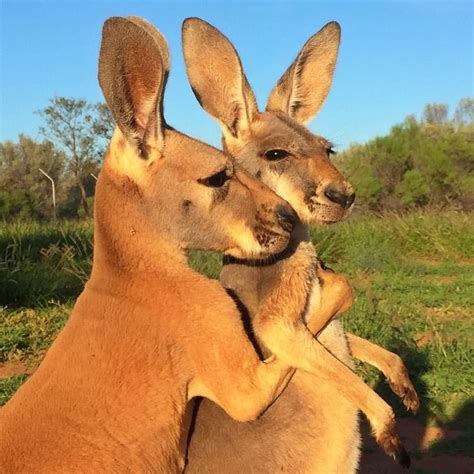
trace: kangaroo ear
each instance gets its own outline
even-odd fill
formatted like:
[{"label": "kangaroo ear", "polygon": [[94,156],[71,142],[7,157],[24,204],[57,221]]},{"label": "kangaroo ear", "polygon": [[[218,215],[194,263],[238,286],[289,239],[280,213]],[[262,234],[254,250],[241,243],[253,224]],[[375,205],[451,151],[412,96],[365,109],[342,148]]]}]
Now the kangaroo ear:
[{"label": "kangaroo ear", "polygon": [[340,25],[336,22],[330,22],[308,40],[293,63],[280,79],[272,91],[265,110],[285,112],[293,118],[304,124],[308,122],[318,113],[327,97],[332,83],[340,41]]},{"label": "kangaroo ear", "polygon": [[239,56],[232,44],[221,32],[206,22],[197,18],[188,18],[183,22],[182,33],[183,50],[188,78],[194,93],[201,106],[220,123],[225,137],[229,134],[235,137],[241,136],[248,128],[253,119],[258,112],[257,104],[253,93],[244,74]]},{"label": "kangaroo ear", "polygon": [[104,25],[99,60],[99,83],[117,124],[130,143],[135,146],[141,156],[146,157],[146,150],[148,146],[161,149],[163,145],[163,138],[165,123],[163,115],[163,94],[169,69],[169,55],[166,41],[159,31],[145,20],[135,17],[124,18],[114,17],[107,20]]}]

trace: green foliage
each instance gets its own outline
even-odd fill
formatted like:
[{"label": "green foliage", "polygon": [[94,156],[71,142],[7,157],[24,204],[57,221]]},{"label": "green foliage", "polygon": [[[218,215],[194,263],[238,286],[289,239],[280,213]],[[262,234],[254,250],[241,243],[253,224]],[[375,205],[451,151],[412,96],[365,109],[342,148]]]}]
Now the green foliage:
[{"label": "green foliage", "polygon": [[449,121],[447,117],[447,107],[442,104],[428,104],[425,109],[424,120],[419,122],[411,115],[403,123],[393,127],[389,135],[376,138],[365,145],[354,145],[337,159],[337,164],[354,185],[358,198],[356,202],[361,206],[375,211],[401,211],[409,208],[426,206],[438,208],[449,206],[469,210],[473,208],[474,198],[474,190],[472,176],[474,169],[474,123],[468,121],[472,119],[474,101],[468,98],[461,100],[453,120]]},{"label": "green foliage", "polygon": [[3,322],[0,326],[0,362],[21,360],[23,365],[28,365],[36,359],[42,356],[52,343],[59,330],[63,327],[68,318],[72,306],[65,306],[55,303],[51,303],[46,307],[42,307],[31,309],[0,310]]},{"label": "green foliage", "polygon": [[[82,99],[54,97],[49,106],[38,112],[44,120],[44,126],[39,129],[45,140],[38,142],[27,136],[20,135],[17,144],[7,140],[0,145],[0,219],[9,220],[20,218],[51,219],[55,217],[69,218],[86,217],[91,215],[93,197],[96,179],[91,175],[97,175],[100,163],[113,129],[113,121],[109,108],[104,104],[91,104]],[[40,174],[40,168],[53,180],[55,187],[56,210],[53,204],[53,194],[51,182],[44,174]]]},{"label": "green foliage", "polygon": [[8,400],[16,391],[21,385],[23,383],[27,380],[28,376],[25,374],[20,375],[12,376],[5,378],[0,378],[0,406],[6,403]]},{"label": "green foliage", "polygon": [[[86,199],[87,203],[87,207],[90,211],[89,210],[90,214],[94,207],[94,196],[88,196]],[[81,219],[87,218],[88,217],[85,212],[83,207],[82,207],[78,209],[77,213],[77,217],[78,217]]]},{"label": "green foliage", "polygon": [[[57,182],[64,171],[65,156],[49,141],[37,142],[28,136],[20,135],[17,143],[7,141],[0,144],[0,219],[6,220],[31,218],[40,219],[52,218],[53,214],[51,187],[50,182],[39,171],[40,167]],[[64,194],[62,194],[62,186],[57,187],[57,197],[60,202]]]},{"label": "green foliage", "polygon": [[[91,174],[97,175],[100,163],[113,127],[113,123],[110,112],[105,104],[91,104],[81,99],[70,99],[62,97],[55,97],[50,101],[50,105],[39,112],[46,125],[39,130],[46,138],[40,142],[21,134],[17,142],[7,141],[0,144],[0,220],[8,220],[33,218],[39,220],[52,219],[56,216],[64,218],[76,218],[80,215],[90,215],[96,179]],[[41,170],[51,178],[55,186],[56,210],[53,204],[53,192],[51,180],[39,171]],[[82,205],[82,212],[77,211]]]},{"label": "green foliage", "polygon": [[396,188],[397,194],[399,194],[404,204],[423,204],[427,199],[430,189],[425,177],[417,170],[407,170],[403,176],[402,180]]},{"label": "green foliage", "polygon": [[455,123],[459,126],[469,126],[474,124],[474,98],[468,97],[461,99],[457,107],[454,115],[454,119]]},{"label": "green foliage", "polygon": [[40,209],[38,196],[30,190],[18,188],[16,189],[6,190],[0,191],[0,219],[7,220],[7,219],[16,218],[21,220],[31,218],[37,218],[41,216],[41,209]]},{"label": "green foliage", "polygon": [[434,124],[442,124],[447,122],[448,118],[448,106],[445,104],[441,104],[436,103],[432,104],[426,104],[423,115],[425,123]]},{"label": "green foliage", "polygon": [[[311,235],[319,253],[330,267],[348,276],[355,289],[356,298],[353,307],[343,318],[345,327],[356,334],[369,339],[399,354],[406,363],[422,400],[421,419],[442,423],[455,419],[461,406],[474,397],[474,379],[472,375],[472,360],[474,353],[472,339],[474,308],[472,297],[474,278],[472,270],[472,256],[474,248],[474,222],[467,213],[428,213],[414,212],[403,216],[394,215],[378,218],[367,216],[338,224],[329,228],[312,228]],[[360,365],[359,371],[402,415],[405,411],[377,371],[365,365]]]}]

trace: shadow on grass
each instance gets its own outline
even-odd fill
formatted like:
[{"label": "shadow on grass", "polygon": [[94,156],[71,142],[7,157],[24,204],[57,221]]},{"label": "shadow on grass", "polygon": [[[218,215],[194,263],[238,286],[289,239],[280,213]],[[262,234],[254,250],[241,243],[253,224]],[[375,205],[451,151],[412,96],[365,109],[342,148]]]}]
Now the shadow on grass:
[{"label": "shadow on grass", "polygon": [[[394,408],[397,418],[397,430],[412,459],[412,468],[409,472],[424,473],[446,473],[446,467],[452,463],[452,469],[448,472],[473,472],[474,462],[474,400],[466,401],[448,422],[442,405],[430,397],[427,385],[422,377],[433,369],[428,356],[421,348],[411,346],[404,340],[393,338],[387,346],[389,350],[398,354],[405,363],[420,400],[420,409],[416,417],[407,412],[401,401],[391,390],[383,375],[379,374],[378,380],[375,386],[375,391]],[[363,440],[362,453],[359,472],[369,474],[392,474],[406,472],[387,456],[382,451],[375,443],[370,433],[370,428],[366,420],[362,420],[361,428]]]},{"label": "shadow on grass", "polygon": [[429,451],[434,454],[464,455],[473,457],[473,468],[474,466],[474,399],[470,399],[463,404],[456,412],[452,419],[443,425],[443,429],[456,431],[460,430],[460,434],[451,439],[448,437],[432,443],[429,447]]},{"label": "shadow on grass", "polygon": [[[407,368],[411,380],[417,392],[420,402],[420,408],[416,418],[425,425],[432,422],[441,423],[443,418],[443,407],[437,402],[430,397],[427,385],[423,379],[423,375],[433,370],[433,367],[426,352],[415,346],[408,345],[403,339],[393,338],[387,348],[401,357]],[[390,388],[384,376],[380,373],[375,387],[375,391],[380,394],[383,399],[392,406],[397,417],[411,415],[404,406],[401,400]]]}]

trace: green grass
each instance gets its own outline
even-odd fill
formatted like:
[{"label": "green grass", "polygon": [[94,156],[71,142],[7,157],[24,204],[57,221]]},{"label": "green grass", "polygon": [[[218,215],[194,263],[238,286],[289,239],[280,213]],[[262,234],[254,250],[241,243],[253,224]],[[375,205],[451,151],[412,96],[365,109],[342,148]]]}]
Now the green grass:
[{"label": "green grass", "polygon": [[42,357],[51,344],[59,330],[63,327],[68,318],[72,306],[65,306],[57,303],[51,302],[48,306],[33,308],[16,309],[12,310],[4,309],[0,311],[1,324],[0,325],[0,362],[10,361],[11,362],[20,362],[27,365],[34,365],[38,359]]},{"label": "green grass", "polygon": [[[401,355],[407,365],[422,401],[420,420],[426,423],[440,423],[467,432],[459,441],[441,442],[432,448],[438,452],[467,453],[472,447],[472,427],[474,423],[474,380],[472,366],[474,351],[473,343],[474,289],[474,221],[471,214],[452,213],[416,213],[404,216],[354,216],[351,220],[330,227],[314,228],[311,235],[320,255],[330,267],[348,276],[354,287],[356,295],[354,306],[343,318],[345,327],[356,334],[369,339]],[[21,362],[29,366],[38,362],[65,321],[75,298],[79,293],[91,268],[92,240],[92,225],[89,221],[76,223],[4,225],[0,230],[0,316],[0,362]],[[376,370],[360,363],[358,372],[397,409],[399,417],[405,413],[399,401],[391,392]],[[219,275],[221,258],[218,254],[191,252],[189,258],[192,266],[213,279]],[[25,375],[0,379],[0,403],[4,403],[24,380]]]},{"label": "green grass", "polygon": [[0,379],[0,406],[6,403],[12,395],[27,379],[29,377],[26,375],[15,375],[17,376],[12,376]]},{"label": "green grass", "polygon": [[64,222],[56,224],[52,223],[46,224],[20,222],[12,224],[6,224],[0,227],[0,305],[27,307],[44,304],[53,299],[63,301],[76,297],[90,273],[92,249],[92,222],[88,221],[81,222]]},{"label": "green grass", "polygon": [[[312,236],[319,245],[319,253],[340,272],[348,275],[355,288],[357,297],[353,308],[343,319],[347,329],[382,345],[400,354],[407,364],[418,390],[424,396],[420,417],[441,422],[452,420],[461,406],[474,396],[474,376],[471,368],[474,357],[472,318],[474,314],[474,273],[472,269],[474,250],[474,222],[471,215],[451,213],[442,215],[430,214],[413,214],[405,216],[365,217],[331,228],[328,235],[326,229],[313,229]],[[399,401],[393,397],[376,371],[367,367],[360,368],[368,381],[382,390],[384,397],[400,409]]]}]

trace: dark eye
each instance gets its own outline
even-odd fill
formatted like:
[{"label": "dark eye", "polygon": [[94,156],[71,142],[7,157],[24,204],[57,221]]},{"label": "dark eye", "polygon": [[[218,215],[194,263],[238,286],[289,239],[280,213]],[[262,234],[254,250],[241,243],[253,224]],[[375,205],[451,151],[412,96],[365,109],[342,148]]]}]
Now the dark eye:
[{"label": "dark eye", "polygon": [[199,183],[209,187],[218,188],[223,186],[230,178],[227,174],[226,170],[223,170],[207,178],[201,179],[198,180]]},{"label": "dark eye", "polygon": [[289,156],[291,154],[290,153],[282,149],[274,149],[268,151],[264,153],[265,158],[270,161],[275,161],[283,159]]},{"label": "dark eye", "polygon": [[334,147],[331,146],[326,149],[326,152],[328,156],[335,155],[338,153],[332,148]]}]

